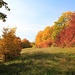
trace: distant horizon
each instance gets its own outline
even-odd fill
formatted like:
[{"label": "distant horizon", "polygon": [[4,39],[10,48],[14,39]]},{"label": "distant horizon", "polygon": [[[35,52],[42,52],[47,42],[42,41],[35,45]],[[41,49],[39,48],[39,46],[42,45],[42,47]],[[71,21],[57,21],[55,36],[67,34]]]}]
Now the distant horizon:
[{"label": "distant horizon", "polygon": [[7,18],[5,23],[1,21],[0,22],[0,34],[1,36],[3,27],[9,27],[7,26],[12,27],[17,27],[16,35],[22,39],[26,38],[28,40],[32,42],[35,41],[35,38],[38,32],[38,31],[43,30],[44,30],[45,27],[53,25],[54,22],[58,20],[58,19],[62,14],[62,13],[70,11],[74,12],[75,11],[74,6],[75,8],[75,1],[69,1],[65,0],[61,1],[57,0],[34,0],[36,1],[32,0],[19,0],[21,1],[12,0],[14,1],[10,0],[8,0],[4,2],[7,2],[9,7],[11,10],[12,11],[7,11],[4,7],[0,9],[0,11],[7,14]]}]

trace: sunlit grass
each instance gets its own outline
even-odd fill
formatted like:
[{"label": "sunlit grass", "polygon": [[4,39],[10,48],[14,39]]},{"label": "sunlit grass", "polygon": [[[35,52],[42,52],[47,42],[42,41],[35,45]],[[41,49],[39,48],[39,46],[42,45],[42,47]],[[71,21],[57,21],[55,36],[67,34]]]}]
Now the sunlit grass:
[{"label": "sunlit grass", "polygon": [[21,56],[20,57],[13,60],[9,62],[3,63],[5,64],[0,64],[0,75],[74,75],[75,73],[75,48],[64,48],[53,47],[49,48],[31,48],[23,49],[21,53]]},{"label": "sunlit grass", "polygon": [[74,47],[68,48],[63,48],[55,47],[51,47],[49,48],[27,48],[22,50],[21,54],[28,53],[32,54],[33,53],[39,52],[50,53],[75,53],[75,48]]}]

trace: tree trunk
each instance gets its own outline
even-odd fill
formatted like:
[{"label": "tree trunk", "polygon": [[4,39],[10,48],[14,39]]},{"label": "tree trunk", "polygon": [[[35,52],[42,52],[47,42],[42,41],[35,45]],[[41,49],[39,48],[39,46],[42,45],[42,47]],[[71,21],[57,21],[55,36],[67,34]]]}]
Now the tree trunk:
[{"label": "tree trunk", "polygon": [[8,61],[7,60],[7,54],[4,54],[4,62]]}]

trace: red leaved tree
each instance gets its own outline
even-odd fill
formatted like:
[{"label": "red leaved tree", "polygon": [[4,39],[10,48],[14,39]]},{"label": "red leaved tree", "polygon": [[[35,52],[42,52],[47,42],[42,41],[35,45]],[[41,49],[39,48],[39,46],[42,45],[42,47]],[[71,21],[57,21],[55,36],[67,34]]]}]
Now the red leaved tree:
[{"label": "red leaved tree", "polygon": [[55,41],[57,46],[63,46],[64,47],[65,46],[70,47],[75,46],[75,12],[71,17],[71,19],[68,27],[64,28],[57,36]]}]

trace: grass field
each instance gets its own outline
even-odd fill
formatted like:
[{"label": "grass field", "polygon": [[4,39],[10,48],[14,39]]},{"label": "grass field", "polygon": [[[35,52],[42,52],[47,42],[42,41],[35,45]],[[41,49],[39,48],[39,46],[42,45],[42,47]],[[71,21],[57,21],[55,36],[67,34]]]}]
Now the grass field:
[{"label": "grass field", "polygon": [[9,62],[3,63],[0,64],[0,75],[75,75],[75,48],[62,48],[53,47],[49,48],[31,48],[23,49],[21,53],[21,56],[20,57],[13,60]]}]

